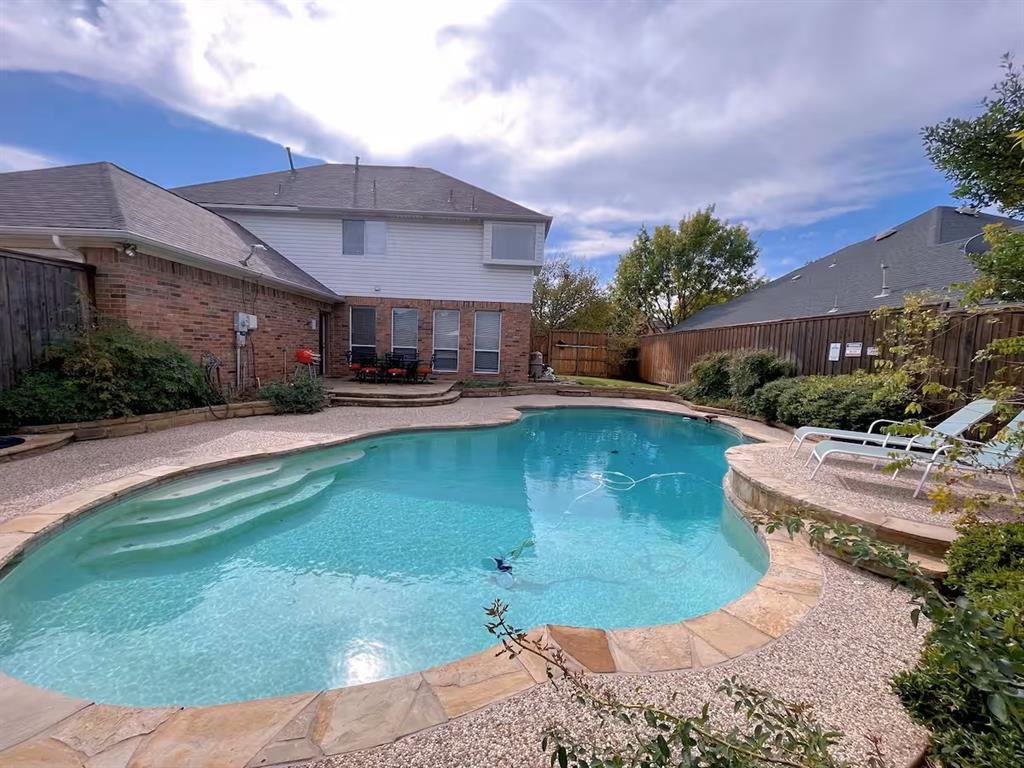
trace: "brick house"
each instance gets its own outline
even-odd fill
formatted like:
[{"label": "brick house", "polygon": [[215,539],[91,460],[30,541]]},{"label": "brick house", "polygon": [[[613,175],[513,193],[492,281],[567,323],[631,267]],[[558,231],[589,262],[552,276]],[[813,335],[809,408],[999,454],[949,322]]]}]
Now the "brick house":
[{"label": "brick house", "polygon": [[[220,360],[223,381],[243,387],[289,374],[297,347],[320,349],[327,375],[346,375],[349,352],[416,352],[422,360],[432,360],[436,377],[523,380],[527,377],[533,275],[541,264],[550,218],[431,169],[331,164],[166,190],[108,162],[0,174],[0,248],[45,261],[84,264],[90,270],[95,307],[100,313],[173,340],[197,357],[210,352]],[[238,315],[256,317],[257,329],[236,334]],[[10,342],[0,332],[0,364]],[[18,321],[7,322],[12,336],[19,334]]]}]

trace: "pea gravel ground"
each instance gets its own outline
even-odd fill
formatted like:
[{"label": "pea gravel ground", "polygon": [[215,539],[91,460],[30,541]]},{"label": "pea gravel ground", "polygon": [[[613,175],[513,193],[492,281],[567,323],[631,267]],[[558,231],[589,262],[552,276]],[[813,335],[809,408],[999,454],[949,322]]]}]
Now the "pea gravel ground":
[{"label": "pea gravel ground", "polygon": [[[623,699],[640,698],[669,706],[672,693],[680,694],[670,706],[695,712],[704,701],[713,701],[717,717],[729,717],[714,689],[730,674],[788,699],[812,703],[821,722],[845,733],[839,752],[856,765],[865,762],[873,737],[880,740],[882,751],[893,766],[904,766],[923,744],[927,733],[910,722],[887,685],[893,673],[911,666],[918,655],[925,628],[911,628],[906,594],[891,589],[890,582],[825,557],[826,584],[820,603],[797,628],[757,653],[707,670],[644,676],[618,676],[602,678]],[[507,417],[514,406],[565,404],[557,395],[532,397],[465,399],[448,406],[409,409],[339,408],[308,416],[272,416],[212,422],[145,435],[72,444],[58,451],[0,465],[0,520],[10,518],[67,494],[151,466],[243,449],[274,447],[315,435],[344,435],[370,428],[449,424],[462,421],[497,422]],[[562,691],[546,685],[388,746],[310,763],[317,768],[458,768],[465,766],[528,767],[549,765],[539,748],[544,730],[559,723],[584,740],[603,742],[625,738],[624,732],[598,729],[596,717]],[[589,398],[589,405],[621,405],[631,401]]]}]

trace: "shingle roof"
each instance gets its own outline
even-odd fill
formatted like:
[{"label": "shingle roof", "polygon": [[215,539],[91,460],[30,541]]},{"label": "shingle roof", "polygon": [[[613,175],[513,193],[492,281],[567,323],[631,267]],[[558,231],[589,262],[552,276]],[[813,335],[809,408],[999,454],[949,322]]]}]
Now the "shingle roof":
[{"label": "shingle roof", "polygon": [[250,253],[252,244],[263,244],[267,250],[256,252],[244,267],[261,275],[328,297],[336,297],[334,293],[238,224],[107,162],[101,162],[0,174],[0,227],[36,227],[40,228],[113,230],[125,233],[125,240],[130,241],[133,234],[176,250],[198,255],[238,270],[243,268],[241,261]]},{"label": "shingle roof", "polygon": [[284,171],[181,187],[172,191],[203,205],[286,206],[361,211],[375,210],[412,213],[447,214],[463,217],[480,217],[495,216],[550,223],[549,217],[430,168],[368,165],[322,164]]},{"label": "shingle roof", "polygon": [[[904,294],[928,292],[956,301],[957,293],[949,291],[950,284],[972,280],[977,274],[963,252],[964,243],[981,232],[984,225],[1000,222],[1018,226],[1024,223],[990,214],[966,215],[949,206],[938,206],[892,228],[896,232],[882,239],[871,238],[851,245],[788,273],[757,290],[728,302],[706,308],[678,324],[673,330],[692,330],[824,315],[836,305],[838,313],[873,310],[883,306],[902,307]],[[888,297],[880,297],[882,282],[881,264],[887,265]],[[979,237],[971,246],[982,244]]]}]

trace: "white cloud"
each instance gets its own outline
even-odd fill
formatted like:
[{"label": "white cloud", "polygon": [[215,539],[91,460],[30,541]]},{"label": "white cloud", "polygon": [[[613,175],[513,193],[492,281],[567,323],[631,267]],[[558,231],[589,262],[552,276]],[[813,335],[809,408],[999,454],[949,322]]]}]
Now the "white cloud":
[{"label": "white cloud", "polygon": [[567,254],[579,259],[591,259],[620,254],[629,248],[635,236],[635,232],[616,232],[600,228],[590,227],[572,227],[566,236],[556,244],[549,244],[548,254]]},{"label": "white cloud", "polygon": [[0,144],[0,172],[20,171],[58,165],[60,161],[42,154],[21,147],[4,144]]},{"label": "white cloud", "polygon": [[365,162],[407,162],[432,165],[554,215],[568,247],[589,258],[622,250],[624,228],[673,221],[698,206],[715,202],[719,213],[759,230],[806,224],[864,207],[921,183],[924,164],[918,128],[954,113],[968,114],[998,77],[998,53],[1021,47],[1018,0],[950,1],[941,3],[753,2],[608,3],[556,2],[335,3],[312,0],[183,0],[145,3],[122,0],[6,0],[0,26],[2,66],[73,74],[139,89],[174,109],[286,144],[305,154],[346,162],[357,152]]}]

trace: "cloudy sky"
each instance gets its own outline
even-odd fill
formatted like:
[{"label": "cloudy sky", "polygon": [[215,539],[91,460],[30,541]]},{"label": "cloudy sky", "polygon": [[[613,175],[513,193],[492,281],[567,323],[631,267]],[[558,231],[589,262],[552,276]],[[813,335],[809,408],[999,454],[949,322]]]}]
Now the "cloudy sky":
[{"label": "cloudy sky", "polygon": [[167,187],[283,168],[287,144],[309,161],[428,164],[556,217],[548,248],[588,260],[607,276],[639,225],[670,222],[699,206],[714,202],[720,215],[749,224],[763,247],[762,270],[774,276],[936,205],[949,203],[949,185],[929,167],[921,151],[919,128],[951,115],[970,116],[999,75],[999,56],[1024,49],[1024,0],[908,1],[545,2],[485,0],[353,3],[325,0],[1,0],[0,19],[0,171],[107,159]]}]

